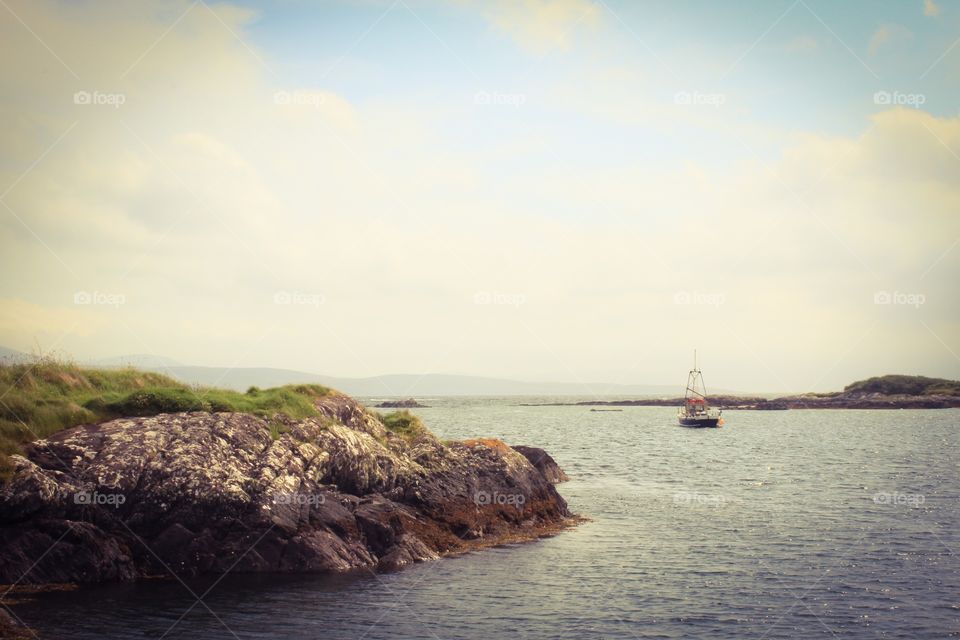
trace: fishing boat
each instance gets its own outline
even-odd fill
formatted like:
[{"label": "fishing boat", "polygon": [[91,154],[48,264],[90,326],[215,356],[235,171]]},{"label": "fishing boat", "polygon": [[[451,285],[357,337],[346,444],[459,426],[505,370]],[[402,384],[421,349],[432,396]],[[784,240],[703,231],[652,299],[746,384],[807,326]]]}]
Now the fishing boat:
[{"label": "fishing boat", "polygon": [[696,350],[694,356],[694,368],[689,371],[684,400],[684,404],[678,409],[678,421],[681,426],[697,428],[715,428],[723,425],[722,410],[710,408],[708,401],[701,371],[697,367]]}]

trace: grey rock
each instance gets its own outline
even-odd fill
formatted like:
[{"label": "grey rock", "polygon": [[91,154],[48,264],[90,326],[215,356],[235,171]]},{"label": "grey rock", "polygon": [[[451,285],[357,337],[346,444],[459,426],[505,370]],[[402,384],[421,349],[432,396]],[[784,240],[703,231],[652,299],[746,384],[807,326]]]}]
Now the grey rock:
[{"label": "grey rock", "polygon": [[547,455],[535,466],[526,455],[495,441],[443,444],[427,433],[410,440],[388,431],[379,420],[350,398],[337,394],[318,401],[322,417],[286,421],[285,432],[274,440],[268,420],[241,413],[183,413],[123,419],[73,428],[33,443],[22,456],[13,456],[15,468],[11,481],[0,488],[0,583],[55,583],[131,580],[147,576],[234,572],[336,572],[362,568],[391,569],[492,543],[503,537],[534,538],[571,520],[566,504],[552,484],[559,468]]}]

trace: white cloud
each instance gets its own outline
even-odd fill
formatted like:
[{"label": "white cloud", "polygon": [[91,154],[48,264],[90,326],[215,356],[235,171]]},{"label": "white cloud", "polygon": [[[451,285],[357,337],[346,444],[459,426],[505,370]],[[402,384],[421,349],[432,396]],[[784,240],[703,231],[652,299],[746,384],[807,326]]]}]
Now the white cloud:
[{"label": "white cloud", "polygon": [[872,36],[868,46],[869,55],[875,55],[882,49],[893,46],[897,44],[907,42],[913,40],[913,33],[904,26],[896,24],[884,24],[877,29]]},{"label": "white cloud", "polygon": [[590,0],[465,0],[470,4],[475,5],[494,26],[505,33],[525,49],[537,54],[544,54],[557,49],[566,49],[578,28],[595,24],[600,20],[602,8]]},{"label": "white cloud", "polygon": [[[0,264],[9,277],[0,288],[0,345],[29,349],[33,337],[51,340],[68,331],[63,345],[81,357],[152,351],[187,362],[284,366],[347,375],[370,375],[386,371],[449,370],[530,377],[532,368],[618,370],[642,360],[641,378],[663,381],[657,367],[687,353],[693,333],[712,345],[717,360],[744,360],[744,343],[801,389],[870,324],[880,321],[862,356],[875,373],[939,360],[945,351],[876,312],[873,291],[918,288],[943,307],[925,309],[927,324],[949,338],[956,305],[951,287],[959,256],[949,253],[923,275],[959,234],[960,164],[947,148],[960,149],[960,120],[907,109],[881,112],[862,136],[797,135],[747,122],[733,97],[720,109],[676,104],[648,71],[589,64],[537,96],[565,118],[514,136],[510,110],[489,121],[389,99],[373,104],[349,100],[323,86],[277,86],[260,61],[202,6],[190,11],[122,80],[116,80],[178,16],[140,18],[133,10],[104,8],[80,28],[39,2],[14,7],[42,35],[57,34],[57,47],[84,80],[78,82],[23,30],[4,25],[5,44],[32,55],[0,57],[4,150],[0,182],[6,190],[38,157],[44,157],[4,199],[43,241],[43,245],[0,207]],[[639,148],[626,159],[603,158],[570,140],[570,133],[600,131],[670,133],[670,149]],[[89,85],[123,91],[129,100],[118,110],[73,105],[72,92]],[[120,292],[127,300],[121,309],[75,308],[68,303],[76,290]],[[716,310],[674,306],[675,291],[723,292],[728,303]],[[517,309],[472,304],[477,291],[522,294],[528,302]],[[482,143],[445,138],[438,124],[444,117],[481,132]],[[274,305],[277,290],[323,295],[318,308]],[[727,377],[738,386],[770,389],[751,363]],[[783,152],[762,162],[741,151],[771,139]],[[217,7],[231,29],[242,35],[248,14]],[[563,39],[517,28],[516,35],[544,47]],[[718,135],[725,163],[711,163],[701,154]],[[847,381],[851,370],[840,368],[825,388]],[[684,155],[685,162],[661,161],[660,152]],[[98,39],[97,53],[77,55]]]}]

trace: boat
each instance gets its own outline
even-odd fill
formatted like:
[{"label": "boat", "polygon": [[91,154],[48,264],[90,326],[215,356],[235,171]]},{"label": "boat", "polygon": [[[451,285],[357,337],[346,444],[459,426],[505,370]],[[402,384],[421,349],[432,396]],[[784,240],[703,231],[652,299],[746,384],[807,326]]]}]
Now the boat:
[{"label": "boat", "polygon": [[689,371],[683,405],[678,409],[678,421],[681,426],[697,428],[715,428],[723,425],[722,410],[710,408],[703,379],[702,373],[697,366],[696,350],[694,356],[694,368]]}]

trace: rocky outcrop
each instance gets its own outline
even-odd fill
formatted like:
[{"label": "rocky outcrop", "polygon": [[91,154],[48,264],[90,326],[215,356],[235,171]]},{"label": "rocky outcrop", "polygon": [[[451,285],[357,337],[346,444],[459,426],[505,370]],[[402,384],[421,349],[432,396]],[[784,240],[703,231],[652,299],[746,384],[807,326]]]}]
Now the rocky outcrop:
[{"label": "rocky outcrop", "polygon": [[444,444],[425,431],[401,435],[389,431],[379,419],[345,396],[333,395],[317,401],[322,416],[297,421],[277,416],[269,421],[243,413],[182,413],[123,419],[69,429],[30,445],[24,456],[14,456],[14,477],[0,489],[0,583],[92,582],[156,576],[227,572],[336,572],[365,567],[387,569],[508,540],[529,539],[554,532],[572,522],[566,504],[551,484],[559,469],[545,453],[534,465],[531,457],[494,440]]},{"label": "rocky outcrop", "polygon": [[383,401],[376,405],[377,408],[399,408],[403,409],[418,408],[427,408],[427,405],[420,404],[416,399],[410,398],[400,400],[391,400]]},{"label": "rocky outcrop", "polygon": [[954,396],[930,395],[886,395],[878,393],[843,393],[817,395],[813,394],[783,397],[772,401],[791,409],[939,409],[960,407],[960,397]]},{"label": "rocky outcrop", "polygon": [[0,608],[0,638],[7,640],[28,640],[36,637],[32,630],[23,625],[16,619],[4,608]]},{"label": "rocky outcrop", "polygon": [[520,453],[551,483],[560,483],[568,481],[569,478],[563,470],[549,454],[545,450],[535,447],[514,445],[512,448]]},{"label": "rocky outcrop", "polygon": [[[878,393],[834,393],[830,394],[808,394],[787,396],[772,399],[757,397],[735,396],[710,396],[711,406],[728,410],[775,410],[798,409],[927,409],[960,408],[960,396],[936,395],[886,395]],[[660,398],[582,401],[573,403],[559,403],[529,404],[521,406],[652,406],[677,407],[683,405],[684,399],[679,397],[668,399]]]}]

